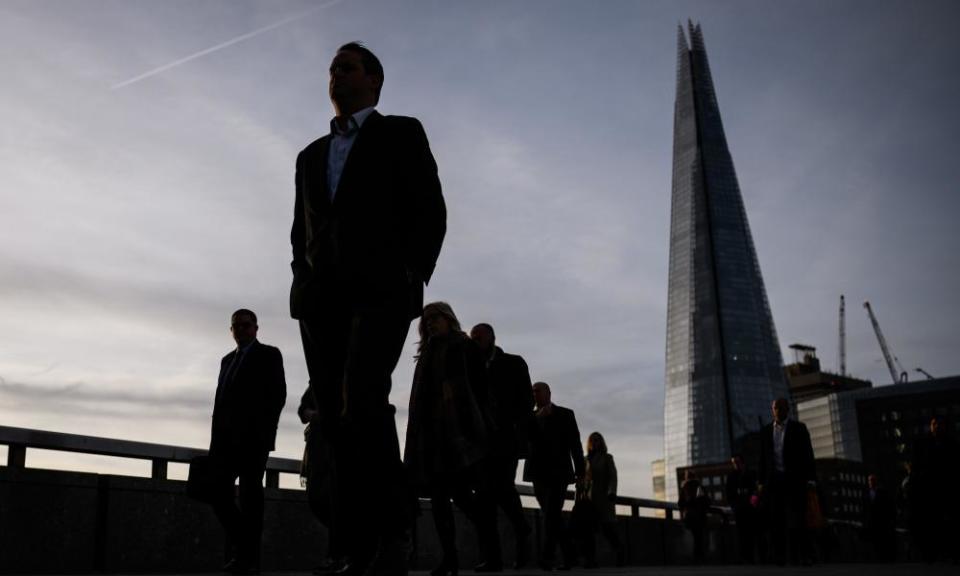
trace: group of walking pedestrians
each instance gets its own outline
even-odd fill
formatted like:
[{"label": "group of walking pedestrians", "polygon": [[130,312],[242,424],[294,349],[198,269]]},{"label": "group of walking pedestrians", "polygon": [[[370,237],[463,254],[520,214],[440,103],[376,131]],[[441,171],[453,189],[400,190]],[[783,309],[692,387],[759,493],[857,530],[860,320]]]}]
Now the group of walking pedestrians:
[{"label": "group of walking pedestrians", "polygon": [[[787,398],[777,398],[771,405],[772,419],[759,430],[759,457],[754,468],[748,468],[741,454],[731,458],[731,470],[727,475],[724,495],[734,515],[737,532],[740,562],[748,564],[767,559],[782,566],[789,560],[796,564],[809,565],[813,562],[813,549],[808,527],[816,486],[814,456],[809,433],[804,424],[790,417],[790,407]],[[712,503],[697,478],[688,474],[680,487],[678,504],[685,526],[692,532],[694,561],[699,563],[705,560],[705,533],[708,514]]]},{"label": "group of walking pedestrians", "polygon": [[[514,529],[516,567],[528,563],[531,529],[524,516],[515,482],[519,459],[526,459],[524,478],[531,481],[544,517],[545,537],[538,556],[542,568],[553,569],[558,546],[566,568],[575,561],[571,531],[565,526],[562,509],[569,485],[577,483],[581,510],[594,503],[590,526],[603,531],[618,550],[620,544],[612,522],[617,470],[600,433],[591,435],[586,459],[573,411],[552,403],[550,387],[542,381],[532,385],[526,361],[497,347],[493,326],[481,322],[467,336],[451,306],[443,302],[424,303],[424,289],[432,275],[446,234],[446,210],[436,164],[420,121],[409,117],[381,115],[376,109],[385,76],[379,59],[364,45],[354,42],[339,47],[329,67],[329,93],[335,112],[328,134],[311,143],[296,158],[290,315],[298,321],[309,380],[297,412],[306,427],[303,471],[311,510],[328,529],[330,560],[315,572],[350,576],[405,576],[411,547],[410,530],[421,497],[428,499],[442,550],[441,562],[431,573],[435,576],[455,576],[459,569],[453,506],[457,506],[477,528],[482,561],[474,567],[477,572],[500,572],[504,566],[496,515],[501,508]],[[257,341],[257,314],[242,308],[231,316],[231,331],[238,347],[222,359],[215,403],[209,457],[215,486],[210,501],[232,544],[225,570],[234,574],[258,574],[263,516],[263,476],[287,393],[280,350]],[[395,419],[396,409],[389,401],[393,372],[402,352],[411,321],[418,319],[419,340],[402,458]],[[592,546],[585,546],[586,564],[596,563]],[[239,478],[239,499],[234,499],[234,486]]]}]

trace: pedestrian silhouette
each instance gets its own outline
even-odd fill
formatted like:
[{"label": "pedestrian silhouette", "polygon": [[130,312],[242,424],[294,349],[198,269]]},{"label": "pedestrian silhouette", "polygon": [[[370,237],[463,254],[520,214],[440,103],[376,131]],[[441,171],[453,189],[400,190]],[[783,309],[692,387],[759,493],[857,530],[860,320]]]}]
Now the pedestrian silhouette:
[{"label": "pedestrian silhouette", "polygon": [[[211,504],[231,543],[230,557],[224,569],[235,574],[256,574],[259,570],[264,501],[262,481],[269,453],[274,447],[280,413],[285,402],[286,392],[282,355],[277,348],[260,343],[257,339],[258,325],[255,313],[245,308],[232,313],[231,330],[237,347],[222,359],[212,419],[212,428],[209,455],[216,479],[216,486]],[[239,478],[239,508],[235,499],[235,483]]]},{"label": "pedestrian silhouette", "polygon": [[[525,519],[519,495],[516,489],[516,478],[519,459],[526,457],[529,451],[528,427],[533,406],[532,386],[527,365],[521,356],[506,353],[497,345],[494,329],[490,324],[482,323],[472,327],[470,336],[482,352],[485,362],[489,398],[495,424],[491,437],[491,451],[489,462],[488,483],[480,488],[478,496],[483,512],[493,514],[491,521],[495,531],[497,507],[502,508],[514,531],[516,556],[513,568],[522,568],[528,560],[530,527]],[[485,551],[486,561],[475,568],[481,571],[495,571],[503,567],[499,546],[499,534],[493,540],[495,549]]]},{"label": "pedestrian silhouette", "polygon": [[[617,491],[617,470],[613,456],[609,452],[604,438],[600,432],[592,432],[587,439],[585,475],[578,492],[578,500],[574,508],[574,523],[584,558],[584,566],[589,568],[597,566],[595,535],[599,530],[614,551],[617,565],[623,565],[625,560],[623,548],[619,537],[615,507]],[[584,511],[579,514],[575,514],[578,508]]]},{"label": "pedestrian silhouette", "polygon": [[435,302],[425,306],[419,325],[420,339],[413,385],[411,391],[404,459],[413,484],[421,494],[430,498],[433,517],[443,553],[441,563],[431,571],[432,576],[456,575],[459,569],[458,555],[455,543],[455,528],[451,500],[477,525],[482,550],[490,550],[490,539],[496,536],[490,521],[494,516],[480,510],[474,491],[484,480],[489,449],[488,431],[492,422],[489,415],[484,360],[478,347],[462,331],[458,320],[448,303]]},{"label": "pedestrian silhouette", "polygon": [[789,418],[789,404],[785,398],[777,398],[772,405],[773,421],[761,430],[761,445],[759,467],[760,484],[759,489],[772,540],[775,562],[782,565],[786,563],[787,543],[787,534],[790,533],[790,555],[795,563],[811,564],[809,538],[806,518],[808,490],[815,487],[815,472],[813,451],[808,430],[804,424]]},{"label": "pedestrian silhouette", "polygon": [[544,516],[544,539],[540,551],[541,568],[549,570],[554,567],[556,546],[560,546],[563,557],[562,569],[569,569],[575,562],[575,552],[570,533],[563,518],[562,510],[568,486],[583,479],[585,470],[584,456],[574,412],[569,409],[553,404],[550,386],[544,382],[536,382],[532,388],[536,409],[529,427],[531,436],[531,451],[524,467],[524,480],[532,482],[536,498]]},{"label": "pedestrian silhouette", "polygon": [[335,110],[329,133],[306,147],[297,157],[294,219],[291,233],[293,281],[290,297],[291,315],[299,320],[306,362],[321,429],[333,445],[338,482],[336,531],[341,535],[348,561],[343,571],[347,576],[365,574],[406,575],[409,549],[410,499],[399,451],[394,408],[389,402],[392,373],[400,356],[411,320],[421,315],[424,285],[432,275],[445,233],[446,214],[436,165],[420,122],[413,118],[381,115],[375,108],[384,82],[384,70],[377,56],[358,42],[341,45],[329,67],[329,94]]}]

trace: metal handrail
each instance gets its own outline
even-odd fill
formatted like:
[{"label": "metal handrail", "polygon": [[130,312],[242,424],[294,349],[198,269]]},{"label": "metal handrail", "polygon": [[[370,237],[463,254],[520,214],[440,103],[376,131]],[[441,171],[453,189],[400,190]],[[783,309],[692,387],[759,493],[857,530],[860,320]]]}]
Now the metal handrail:
[{"label": "metal handrail", "polygon": [[[0,426],[0,445],[8,445],[7,466],[12,469],[24,469],[26,449],[30,448],[147,460],[151,460],[151,479],[167,479],[167,466],[169,462],[188,463],[196,456],[207,454],[207,450],[203,449],[66,433],[5,426]],[[630,507],[632,516],[639,516],[639,508],[665,510],[665,516],[670,520],[677,509],[677,503],[624,496],[615,496],[614,504]],[[266,467],[267,487],[277,488],[279,484],[279,473],[300,474],[300,460],[285,458],[269,457]],[[517,492],[523,496],[535,496],[532,485],[517,484]],[[575,491],[567,491],[566,499],[575,500]]]},{"label": "metal handrail", "polygon": [[[196,456],[208,454],[206,449],[193,448],[134,441],[5,426],[0,426],[0,445],[8,445],[7,467],[14,469],[24,469],[26,449],[30,448],[147,460],[151,460],[151,479],[167,479],[167,466],[168,462],[188,463]],[[300,461],[286,458],[270,457],[267,462],[267,487],[278,488],[280,473],[300,474]]]}]

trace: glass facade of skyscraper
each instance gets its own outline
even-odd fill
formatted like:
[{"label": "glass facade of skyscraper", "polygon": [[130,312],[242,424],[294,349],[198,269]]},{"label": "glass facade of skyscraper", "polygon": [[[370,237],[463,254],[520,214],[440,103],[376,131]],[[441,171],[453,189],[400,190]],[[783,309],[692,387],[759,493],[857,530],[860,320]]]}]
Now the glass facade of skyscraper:
[{"label": "glass facade of skyscraper", "polygon": [[690,45],[681,27],[678,34],[678,65],[675,109],[668,301],[664,435],[668,500],[677,498],[674,469],[683,466],[720,462],[729,458],[742,438],[770,419],[770,403],[778,396],[788,397],[780,350],[733,163],[725,137],[700,27],[689,25]]}]

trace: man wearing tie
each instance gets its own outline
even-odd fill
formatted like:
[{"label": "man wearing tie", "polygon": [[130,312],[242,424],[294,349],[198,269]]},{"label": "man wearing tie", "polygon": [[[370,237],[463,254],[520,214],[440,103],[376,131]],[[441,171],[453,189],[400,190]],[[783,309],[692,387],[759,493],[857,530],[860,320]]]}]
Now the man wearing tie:
[{"label": "man wearing tie", "polygon": [[348,562],[340,572],[348,576],[367,574],[401,576],[407,573],[411,500],[399,452],[394,406],[389,403],[392,373],[400,357],[411,320],[422,315],[424,285],[431,277],[446,231],[446,212],[436,166],[422,125],[415,118],[382,115],[375,109],[384,83],[384,70],[378,58],[362,44],[351,42],[340,47],[329,67],[329,95],[336,113],[330,124],[330,132],[307,146],[297,157],[295,209],[291,234],[293,281],[290,300],[291,316],[299,321],[305,357],[320,430],[333,446],[337,478],[337,533],[342,535]]},{"label": "man wearing tie", "polygon": [[762,429],[759,469],[761,498],[768,515],[776,563],[783,565],[786,560],[786,533],[791,532],[791,555],[794,560],[806,564],[810,564],[808,537],[806,523],[806,506],[807,490],[815,485],[815,472],[814,457],[809,433],[805,425],[789,418],[789,402],[783,398],[778,398],[772,403],[773,421]]},{"label": "man wearing tie", "polygon": [[[259,572],[260,548],[263,519],[263,477],[269,452],[274,450],[279,416],[285,402],[286,390],[282,355],[277,348],[257,342],[258,327],[255,312],[241,308],[232,314],[231,331],[238,347],[222,358],[212,422],[210,458],[217,475],[218,487],[212,506],[233,545],[233,555],[223,569],[235,574],[255,574]],[[234,497],[234,484],[239,477],[239,509]]]}]

